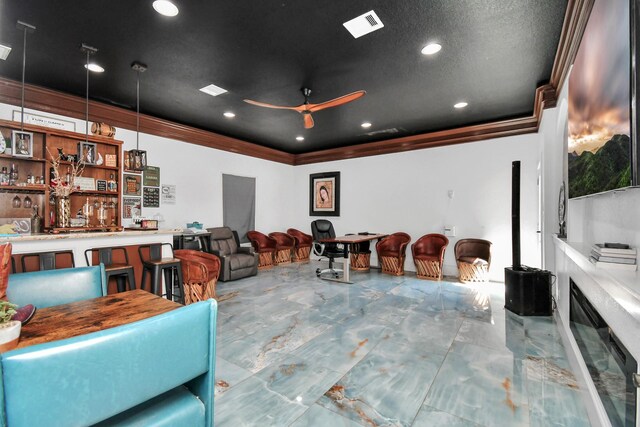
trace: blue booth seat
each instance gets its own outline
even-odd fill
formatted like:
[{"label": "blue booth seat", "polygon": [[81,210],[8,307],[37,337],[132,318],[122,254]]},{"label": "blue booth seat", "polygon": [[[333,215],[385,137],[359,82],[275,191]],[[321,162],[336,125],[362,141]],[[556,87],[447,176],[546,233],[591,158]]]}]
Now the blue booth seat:
[{"label": "blue booth seat", "polygon": [[6,408],[2,422],[10,427],[35,426],[82,426],[95,424],[125,426],[212,426],[215,382],[215,347],[217,303],[211,299],[184,307],[150,318],[122,326],[64,340],[17,349],[0,355],[0,364],[3,380],[0,407]]},{"label": "blue booth seat", "polygon": [[7,299],[18,306],[32,304],[39,308],[44,308],[103,296],[107,294],[104,264],[98,266],[39,271],[16,274],[10,274],[7,292]]}]

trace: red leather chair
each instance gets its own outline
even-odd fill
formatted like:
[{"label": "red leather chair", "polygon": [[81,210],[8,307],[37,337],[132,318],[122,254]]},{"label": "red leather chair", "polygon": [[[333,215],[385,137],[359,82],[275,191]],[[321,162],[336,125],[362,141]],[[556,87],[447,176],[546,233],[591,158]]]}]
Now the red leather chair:
[{"label": "red leather chair", "polygon": [[492,242],[481,239],[461,239],[456,244],[454,248],[455,256],[459,272],[459,278],[461,282],[484,282],[488,281],[488,275],[491,259],[491,250]]},{"label": "red leather chair", "polygon": [[416,274],[418,278],[423,279],[442,280],[442,269],[445,251],[449,241],[443,234],[432,233],[421,237],[411,246],[413,258],[416,268]]},{"label": "red leather chair", "polygon": [[291,262],[291,257],[292,251],[295,245],[295,241],[294,238],[286,233],[280,232],[274,232],[269,234],[269,237],[276,240],[277,244],[277,248],[274,256],[274,260],[276,264],[282,264]]},{"label": "red leather chair", "polygon": [[376,249],[381,267],[383,273],[399,276],[404,275],[404,264],[406,256],[406,248],[412,238],[409,235],[403,232],[397,232],[379,241],[376,245]]},{"label": "red leather chair", "polygon": [[274,239],[264,234],[257,231],[250,231],[246,233],[249,240],[250,240],[255,251],[259,256],[259,260],[258,269],[265,269],[273,267],[275,254],[277,247],[277,241]]},{"label": "red leather chair", "polygon": [[211,298],[217,299],[216,290],[216,286],[220,271],[220,261],[217,256],[204,252],[186,249],[174,250],[174,257],[180,259],[183,279],[184,297],[184,301],[185,305]]},{"label": "red leather chair", "polygon": [[312,236],[302,232],[296,229],[290,228],[287,230],[287,234],[294,238],[294,242],[293,261],[298,262],[309,262],[311,249],[313,240]]}]

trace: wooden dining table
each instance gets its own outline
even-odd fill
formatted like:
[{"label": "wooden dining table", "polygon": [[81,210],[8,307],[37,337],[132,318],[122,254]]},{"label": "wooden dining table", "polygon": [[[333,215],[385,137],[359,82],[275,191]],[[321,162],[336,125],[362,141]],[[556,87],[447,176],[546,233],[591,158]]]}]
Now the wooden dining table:
[{"label": "wooden dining table", "polygon": [[65,304],[46,308],[38,309],[30,322],[22,327],[18,348],[65,339],[111,328],[131,323],[158,315],[182,307],[181,305],[143,290],[138,289],[130,291],[113,294],[102,297]]},{"label": "wooden dining table", "polygon": [[370,233],[365,233],[361,234],[353,234],[331,238],[321,239],[320,243],[336,243],[344,245],[343,275],[341,279],[324,278],[322,279],[351,284],[350,277],[350,260],[349,253],[352,244],[353,244],[382,239],[388,236],[388,234]]}]

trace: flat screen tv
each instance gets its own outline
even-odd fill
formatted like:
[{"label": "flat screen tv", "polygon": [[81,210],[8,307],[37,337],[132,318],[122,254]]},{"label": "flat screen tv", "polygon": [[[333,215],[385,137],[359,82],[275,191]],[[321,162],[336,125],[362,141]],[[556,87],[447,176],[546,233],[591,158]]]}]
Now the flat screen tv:
[{"label": "flat screen tv", "polygon": [[636,184],[637,162],[634,126],[636,121],[633,103],[636,77],[632,68],[635,46],[635,28],[636,0],[595,0],[569,79],[569,96],[568,187],[569,197],[573,198],[620,188]]}]

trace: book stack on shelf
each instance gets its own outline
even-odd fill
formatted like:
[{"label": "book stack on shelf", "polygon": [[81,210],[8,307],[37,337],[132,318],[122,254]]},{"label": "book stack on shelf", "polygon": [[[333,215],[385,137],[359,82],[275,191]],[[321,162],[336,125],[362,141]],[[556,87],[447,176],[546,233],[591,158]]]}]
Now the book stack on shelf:
[{"label": "book stack on shelf", "polygon": [[590,259],[597,267],[612,269],[630,270],[634,272],[637,268],[636,260],[637,256],[636,249],[629,247],[629,245],[617,243],[604,243],[602,244],[595,244],[591,250]]}]

